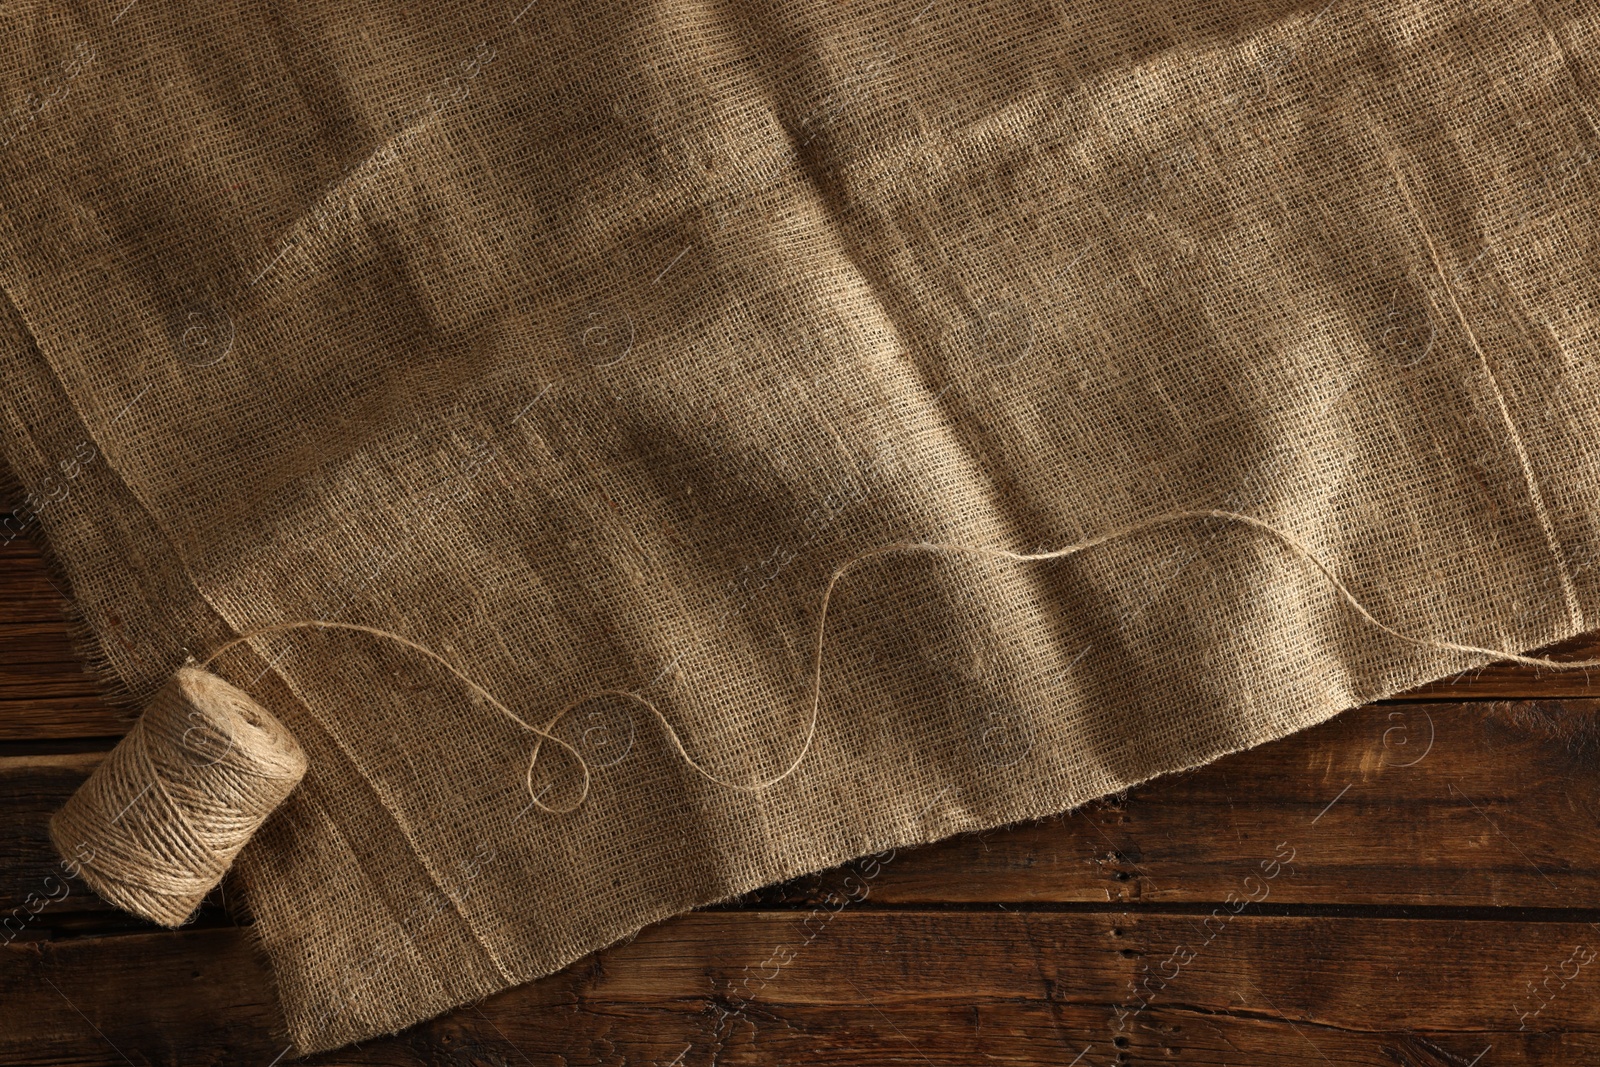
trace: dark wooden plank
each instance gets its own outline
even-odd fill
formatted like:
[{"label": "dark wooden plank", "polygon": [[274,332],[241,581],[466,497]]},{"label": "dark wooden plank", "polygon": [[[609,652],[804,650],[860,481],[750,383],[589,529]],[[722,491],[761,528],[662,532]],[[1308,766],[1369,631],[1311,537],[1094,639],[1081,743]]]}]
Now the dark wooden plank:
[{"label": "dark wooden plank", "polygon": [[[1432,906],[1600,906],[1600,701],[1574,699],[1455,705],[1381,705],[1352,710],[1300,734],[1088,806],[1071,815],[953,839],[895,857],[870,883],[871,897],[882,903],[992,902],[1186,902],[1223,900],[1250,892],[1245,881],[1266,865],[1293,855],[1292,870],[1269,887],[1272,902]],[[830,872],[756,894],[768,902],[807,900],[844,890],[845,872]]]},{"label": "dark wooden plank", "polygon": [[66,614],[66,599],[47,574],[39,548],[24,538],[0,545],[0,741],[113,737],[125,732],[131,719],[102,698],[99,687],[75,653]]},{"label": "dark wooden plank", "polygon": [[[773,912],[703,912],[675,919],[555,976],[520,987],[393,1038],[311,1059],[323,1067],[389,1064],[878,1064],[1067,1063],[1320,1064],[1547,1064],[1589,1062],[1600,1050],[1600,999],[1594,995],[1600,939],[1590,924],[1455,921],[1232,915],[1223,920],[1155,911],[1079,913],[845,910],[825,919]],[[7,990],[9,1016],[29,1023],[0,1029],[0,1061],[9,1064],[269,1064],[278,1053],[276,1011],[241,930],[212,930],[10,946],[0,951],[0,984]]]},{"label": "dark wooden plank", "polygon": [[20,699],[0,702],[0,742],[17,741],[63,740],[67,741],[88,738],[114,738],[126,732],[133,720],[97,697],[68,697]]},{"label": "dark wooden plank", "polygon": [[47,572],[41,550],[27,537],[8,540],[0,533],[0,605],[4,605],[0,620],[7,623],[59,623],[64,600],[63,591],[53,583]]},{"label": "dark wooden plank", "polygon": [[48,818],[102,760],[103,753],[89,752],[0,758],[0,941],[37,936],[62,914],[86,911],[108,913],[111,909],[72,876],[77,868],[57,854],[47,835]]},{"label": "dark wooden plank", "polygon": [[3,665],[50,664],[61,674],[72,675],[79,673],[79,660],[73,648],[68,628],[60,619],[44,622],[0,622],[0,647],[5,650]]},{"label": "dark wooden plank", "polygon": [[[83,670],[74,655],[53,662],[26,659],[24,651],[15,648],[17,644],[32,644],[32,641],[13,642],[9,632],[0,629],[0,644],[8,654],[6,659],[0,662],[0,704],[16,707],[32,703],[76,701],[83,704],[99,703],[99,690],[92,677]],[[15,650],[18,654],[14,656],[9,654]]]},{"label": "dark wooden plank", "polygon": [[285,1045],[274,1037],[282,1017],[271,994],[267,975],[238,928],[59,941],[15,941],[0,950],[0,980],[11,1022],[0,1028],[0,1064],[185,1064],[268,1064]]}]

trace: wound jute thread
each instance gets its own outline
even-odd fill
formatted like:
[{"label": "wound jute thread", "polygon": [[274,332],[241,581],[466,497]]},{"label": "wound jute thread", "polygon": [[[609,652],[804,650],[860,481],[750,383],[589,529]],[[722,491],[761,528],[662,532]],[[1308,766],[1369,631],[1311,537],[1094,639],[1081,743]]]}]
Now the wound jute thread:
[{"label": "wound jute thread", "polygon": [[[858,554],[836,567],[823,588],[813,649],[809,710],[804,736],[793,758],[776,776],[739,782],[719,776],[689,754],[676,728],[652,702],[633,690],[602,689],[567,703],[540,727],[522,718],[440,654],[403,635],[371,626],[322,620],[292,620],[250,629],[216,648],[200,665],[182,667],[156,696],[138,723],[50,823],[57,850],[82,866],[84,879],[106,900],[170,927],[182,923],[228,868],[240,848],[292,790],[306,771],[306,757],[286,728],[241,691],[204,669],[227,651],[254,638],[299,629],[358,632],[396,643],[441,666],[491,707],[535,737],[525,781],[533,805],[552,815],[576,811],[588,796],[592,773],[580,750],[551,732],[571,711],[592,700],[612,695],[635,703],[657,718],[675,752],[698,774],[719,786],[751,794],[767,790],[797,772],[812,748],[818,728],[827,617],[835,589],[847,573],[872,560],[898,554],[964,555],[1015,563],[1060,560],[1155,526],[1182,521],[1217,520],[1241,524],[1272,535],[1318,570],[1362,620],[1387,635],[1417,647],[1491,657],[1554,670],[1600,667],[1600,659],[1562,661],[1406,634],[1378,620],[1318,556],[1290,533],[1252,516],[1221,510],[1197,510],[1161,514],[1049,552],[1021,553],[989,547],[921,541],[888,543]],[[534,773],[545,741],[568,751],[583,775],[579,796],[570,806],[545,804],[534,788]]]},{"label": "wound jute thread", "polygon": [[129,732],[50,821],[49,832],[58,851],[79,867],[80,876],[102,899],[166,927],[182,925],[223,877],[237,853],[307,773],[307,758],[292,733],[245,693],[209,672],[184,666],[157,693]]}]

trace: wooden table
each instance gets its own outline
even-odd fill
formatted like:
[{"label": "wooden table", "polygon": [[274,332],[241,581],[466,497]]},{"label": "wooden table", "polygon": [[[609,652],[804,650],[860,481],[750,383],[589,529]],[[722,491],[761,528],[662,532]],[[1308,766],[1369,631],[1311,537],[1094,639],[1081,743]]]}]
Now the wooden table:
[{"label": "wooden table", "polygon": [[[554,975],[393,1037],[308,1061],[328,1065],[873,1065],[1350,1064],[1474,1067],[1600,1063],[1600,752],[1594,687],[1583,673],[1491,668],[1344,714],[1303,734],[1036,824],[955,839],[763,891],[736,904],[677,917]],[[70,650],[61,601],[30,543],[0,547],[0,896],[9,915],[0,952],[0,1064],[273,1064],[286,1050],[266,974],[222,906],[210,904],[190,927],[166,933],[115,912],[63,876],[45,835],[46,820],[126,728],[126,720],[100,700]],[[1600,639],[1563,650],[1595,655]]]}]

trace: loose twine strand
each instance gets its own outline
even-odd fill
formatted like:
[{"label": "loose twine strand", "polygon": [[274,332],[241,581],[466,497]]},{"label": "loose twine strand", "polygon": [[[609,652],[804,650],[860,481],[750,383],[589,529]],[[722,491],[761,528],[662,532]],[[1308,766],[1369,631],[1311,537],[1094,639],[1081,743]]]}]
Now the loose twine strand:
[{"label": "loose twine strand", "polygon": [[[676,728],[654,703],[636,692],[617,689],[596,690],[563,706],[541,728],[523,719],[447,659],[404,635],[366,625],[312,619],[285,621],[248,630],[218,647],[200,665],[206,667],[227,651],[254,638],[299,629],[340,630],[358,632],[395,642],[437,663],[503,716],[536,736],[525,779],[532,804],[550,814],[567,814],[582,806],[589,792],[592,772],[579,749],[551,732],[567,714],[584,704],[604,696],[617,696],[638,704],[657,718],[673,748],[688,766],[714,784],[740,792],[759,793],[787,779],[799,769],[813,746],[819,721],[823,655],[828,614],[835,588],[847,573],[873,559],[901,553],[962,554],[1015,563],[1039,562],[1063,559],[1126,536],[1165,524],[1198,519],[1215,519],[1240,523],[1270,534],[1317,568],[1359,617],[1384,634],[1416,647],[1491,657],[1530,666],[1558,670],[1600,667],[1600,659],[1560,661],[1493,648],[1413,636],[1396,629],[1377,619],[1315,553],[1291,533],[1256,517],[1226,510],[1208,509],[1179,511],[1146,518],[1058,549],[1032,553],[1019,553],[1000,548],[928,541],[888,543],[862,552],[835,567],[823,591],[815,637],[808,722],[802,746],[785,768],[773,777],[749,782],[728,780],[715,774],[689,754]],[[583,777],[578,799],[568,807],[548,806],[534,790],[534,772],[545,741],[563,747],[575,759]]]}]

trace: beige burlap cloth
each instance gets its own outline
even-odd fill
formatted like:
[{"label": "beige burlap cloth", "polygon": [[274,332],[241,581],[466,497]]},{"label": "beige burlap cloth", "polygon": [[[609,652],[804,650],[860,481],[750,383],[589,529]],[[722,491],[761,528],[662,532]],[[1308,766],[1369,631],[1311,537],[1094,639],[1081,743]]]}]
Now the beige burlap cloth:
[{"label": "beige burlap cloth", "polygon": [[[293,730],[310,761],[306,780],[240,854],[236,871],[300,1050],[324,1049],[399,1027],[554,969],[670,914],[866,852],[1047,813],[1295,731],[1362,702],[1483,661],[1431,642],[1526,650],[1593,625],[1600,512],[1599,7],[1577,1],[1026,0],[511,3],[315,7],[25,4],[0,10],[0,445],[20,484],[8,531],[41,523],[111,687],[141,702],[185,662],[265,625],[316,618],[391,631],[434,651],[534,728],[571,706],[542,740],[436,662],[361,630],[305,629],[256,635],[211,665]],[[816,673],[820,601],[836,568],[883,545],[933,543],[1035,554],[1120,531],[1091,549],[1044,561],[912,548],[868,557],[835,585]]]}]

